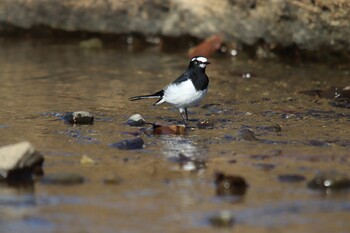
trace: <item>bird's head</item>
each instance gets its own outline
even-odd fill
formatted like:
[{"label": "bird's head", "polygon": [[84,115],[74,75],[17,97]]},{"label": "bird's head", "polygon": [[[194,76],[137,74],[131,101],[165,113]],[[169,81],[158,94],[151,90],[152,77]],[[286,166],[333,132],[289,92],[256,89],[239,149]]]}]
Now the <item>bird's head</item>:
[{"label": "bird's head", "polygon": [[210,64],[210,62],[208,62],[207,58],[206,58],[202,56],[196,56],[191,59],[189,64],[189,68],[198,68],[205,69],[208,64]]}]

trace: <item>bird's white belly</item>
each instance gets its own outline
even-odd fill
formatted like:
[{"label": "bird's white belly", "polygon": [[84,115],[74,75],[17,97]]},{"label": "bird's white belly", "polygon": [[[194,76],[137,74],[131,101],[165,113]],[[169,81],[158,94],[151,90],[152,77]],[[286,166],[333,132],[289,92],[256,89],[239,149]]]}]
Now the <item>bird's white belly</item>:
[{"label": "bird's white belly", "polygon": [[205,95],[207,91],[208,90],[198,91],[197,91],[193,85],[191,80],[186,81],[179,84],[172,84],[166,87],[165,90],[163,98],[164,102],[166,102],[173,105],[178,108],[186,108],[191,107],[196,105],[202,100]]}]

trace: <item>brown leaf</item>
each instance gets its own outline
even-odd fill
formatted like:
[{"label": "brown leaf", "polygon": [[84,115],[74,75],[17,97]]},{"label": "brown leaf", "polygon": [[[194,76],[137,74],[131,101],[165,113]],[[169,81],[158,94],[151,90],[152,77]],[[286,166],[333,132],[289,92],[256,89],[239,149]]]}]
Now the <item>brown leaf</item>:
[{"label": "brown leaf", "polygon": [[219,35],[213,35],[209,37],[208,38],[198,45],[189,49],[188,56],[191,57],[197,56],[199,55],[207,57],[209,57],[218,50],[219,50],[223,42],[223,40],[221,36]]},{"label": "brown leaf", "polygon": [[187,131],[186,127],[181,125],[172,125],[168,126],[154,125],[153,129],[153,133],[157,135],[172,134],[178,135],[183,134],[185,134]]}]

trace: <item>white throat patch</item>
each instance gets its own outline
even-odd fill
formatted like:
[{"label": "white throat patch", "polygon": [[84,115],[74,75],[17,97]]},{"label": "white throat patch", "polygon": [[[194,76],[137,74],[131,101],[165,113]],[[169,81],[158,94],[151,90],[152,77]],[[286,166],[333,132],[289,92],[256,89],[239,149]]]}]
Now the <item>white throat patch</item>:
[{"label": "white throat patch", "polygon": [[208,62],[208,60],[204,57],[195,57],[194,59],[193,57],[191,61],[195,61],[196,60],[201,62],[204,63]]}]

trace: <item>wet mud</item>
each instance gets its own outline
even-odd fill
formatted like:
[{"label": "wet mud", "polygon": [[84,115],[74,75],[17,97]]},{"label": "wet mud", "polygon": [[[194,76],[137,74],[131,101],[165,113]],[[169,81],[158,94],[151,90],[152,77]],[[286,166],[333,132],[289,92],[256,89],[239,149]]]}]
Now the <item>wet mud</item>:
[{"label": "wet mud", "polygon": [[[152,51],[130,52],[111,49],[85,50],[74,44],[63,44],[1,41],[0,46],[1,81],[0,90],[0,140],[3,145],[29,140],[45,157],[44,176],[28,186],[0,184],[1,232],[116,232],[164,232],[217,232],[218,228],[234,229],[238,232],[309,232],[346,232],[350,227],[349,185],[350,147],[350,110],[345,99],[325,98],[316,92],[299,93],[311,90],[327,90],[333,86],[348,87],[350,67],[337,68],[316,64],[289,64],[265,60],[249,60],[237,58],[211,58],[207,71],[210,81],[208,94],[199,107],[189,109],[189,128],[182,132],[170,127],[182,125],[178,110],[166,105],[154,106],[152,101],[129,102],[128,98],[135,95],[153,93],[175,79],[187,66],[186,54],[165,54]],[[66,112],[87,111],[95,118],[93,124],[72,124],[64,121]],[[145,121],[166,127],[157,132],[145,130],[151,125],[136,127],[128,125],[128,118],[134,114],[141,114]],[[346,103],[341,108],[333,103]]]}]

